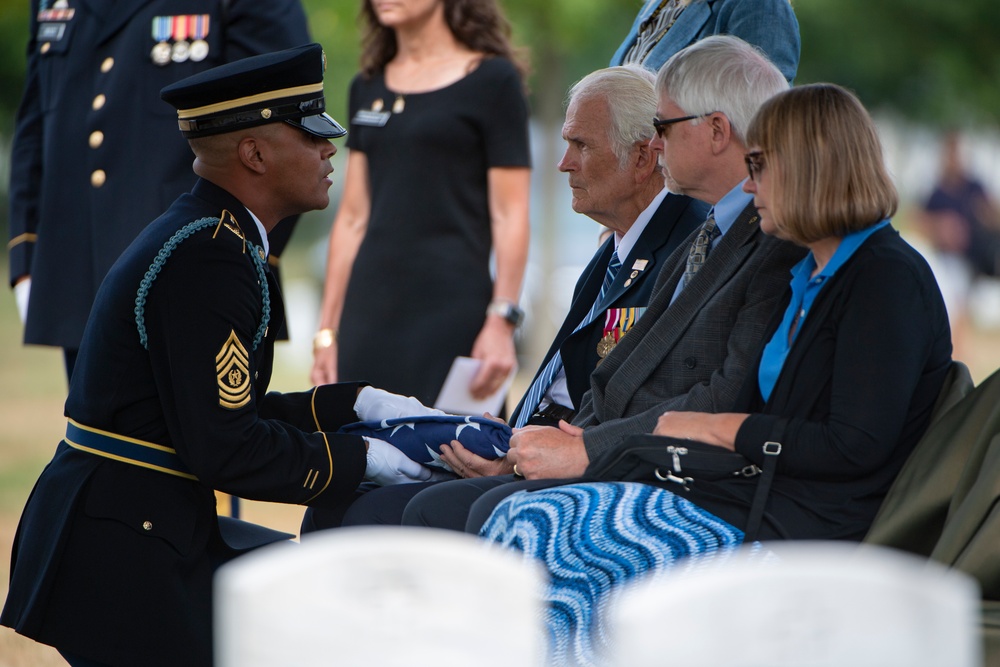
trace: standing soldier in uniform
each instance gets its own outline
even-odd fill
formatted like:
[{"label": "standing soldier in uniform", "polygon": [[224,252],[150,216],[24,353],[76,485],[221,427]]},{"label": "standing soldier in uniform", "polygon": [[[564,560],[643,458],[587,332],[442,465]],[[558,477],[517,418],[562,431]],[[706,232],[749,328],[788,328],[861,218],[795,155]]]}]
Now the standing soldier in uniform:
[{"label": "standing soldier in uniform", "polygon": [[432,473],[383,441],[335,432],[342,425],[356,420],[370,388],[345,383],[294,394],[267,394],[276,326],[283,314],[280,294],[268,265],[269,233],[282,218],[328,206],[333,139],[346,133],[324,110],[322,49],[315,44],[229,63],[163,89],[195,154],[196,185],[142,231],[112,267],[98,294],[85,331],[66,406],[67,433],[28,499],[13,546],[10,590],[0,622],[33,639],[55,646],[74,665],[210,666],[212,656],[211,589],[213,569],[247,549],[291,536],[216,515],[214,489],[251,499],[326,507],[342,502],[364,478],[383,484],[429,478]]},{"label": "standing soldier in uniform", "polygon": [[[166,85],[218,65],[254,55],[292,47],[309,41],[305,14],[298,0],[203,0],[197,3],[175,0],[33,0],[27,78],[14,134],[10,191],[10,277],[25,326],[24,343],[62,347],[70,377],[93,299],[109,268],[145,225],[194,184],[191,150],[176,131],[173,109],[159,98],[159,90]],[[292,219],[271,235],[271,261],[275,264],[292,231]]]}]

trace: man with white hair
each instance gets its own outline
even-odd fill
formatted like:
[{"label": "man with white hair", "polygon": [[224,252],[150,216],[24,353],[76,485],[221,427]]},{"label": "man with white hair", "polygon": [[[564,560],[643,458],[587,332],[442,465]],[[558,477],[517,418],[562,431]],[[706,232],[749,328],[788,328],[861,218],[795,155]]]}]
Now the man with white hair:
[{"label": "man with white hair", "polygon": [[[656,104],[652,73],[633,67],[611,67],[591,73],[571,88],[562,135],[568,146],[557,168],[568,174],[574,211],[592,218],[614,232],[612,238],[605,242],[586,268],[576,286],[572,307],[528,390],[510,418],[512,426],[522,427],[528,424],[557,425],[560,418],[569,421],[590,385],[590,373],[636,322],[649,301],[656,275],[666,259],[701,222],[708,208],[687,197],[669,193],[664,186],[662,170],[648,143],[653,135],[646,112]],[[602,282],[610,285],[602,292]]]}]

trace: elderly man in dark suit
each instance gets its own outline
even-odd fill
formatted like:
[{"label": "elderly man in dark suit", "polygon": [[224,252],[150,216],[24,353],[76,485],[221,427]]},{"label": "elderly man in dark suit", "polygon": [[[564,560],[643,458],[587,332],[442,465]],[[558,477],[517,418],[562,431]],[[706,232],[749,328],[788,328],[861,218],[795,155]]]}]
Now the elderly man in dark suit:
[{"label": "elderly man in dark suit", "polygon": [[726,411],[733,403],[775,305],[788,283],[788,271],[804,253],[793,245],[762,234],[752,198],[741,190],[746,177],[744,133],[754,113],[770,96],[788,88],[783,75],[767,58],[737,37],[710,37],[676,54],[657,75],[657,133],[650,146],[658,154],[669,189],[712,204],[710,216],[692,237],[668,259],[659,275],[646,314],[591,375],[591,386],[571,424],[563,421],[556,427],[527,427],[513,436],[508,457],[516,476],[450,481],[422,491],[408,504],[403,523],[476,531],[497,501],[520,489],[539,488],[582,476],[591,460],[622,446],[627,435],[652,432],[661,413],[671,410]]},{"label": "elderly man in dark suit", "polygon": [[643,115],[655,107],[654,76],[635,67],[616,67],[595,71],[572,87],[562,134],[568,145],[558,168],[568,174],[574,210],[595,220],[614,232],[592,259],[577,282],[571,308],[526,393],[509,420],[515,428],[531,424],[556,425],[560,418],[570,420],[590,385],[590,374],[640,318],[648,304],[655,278],[666,259],[701,222],[707,209],[703,203],[667,191],[662,181],[662,170],[648,144],[653,132]]},{"label": "elderly man in dark suit", "polygon": [[[11,156],[10,209],[10,277],[25,324],[24,343],[63,347],[69,378],[95,295],[112,264],[149,221],[194,184],[193,153],[177,131],[174,110],[158,96],[161,88],[184,77],[245,57],[292,47],[308,42],[307,20],[299,0],[202,0],[32,0],[25,89],[17,117]],[[284,222],[272,233],[270,261],[274,267],[292,231],[295,219]]]},{"label": "elderly man in dark suit", "polygon": [[[656,108],[653,74],[638,67],[610,67],[589,74],[571,88],[563,131],[568,146],[557,167],[568,176],[574,210],[606,226],[614,233],[603,243],[578,280],[569,311],[527,391],[510,418],[511,425],[556,424],[562,419],[570,420],[589,386],[591,372],[645,313],[656,276],[665,261],[703,220],[708,208],[702,203],[665,190],[662,171],[648,142],[655,132],[649,121]],[[353,502],[342,522],[346,524],[399,523],[407,501],[427,485],[403,484],[369,491]],[[510,474],[513,466],[505,459],[485,460],[463,449],[457,442],[442,448],[442,458],[464,477]],[[309,509],[302,525],[305,532],[341,525],[340,511]]]}]

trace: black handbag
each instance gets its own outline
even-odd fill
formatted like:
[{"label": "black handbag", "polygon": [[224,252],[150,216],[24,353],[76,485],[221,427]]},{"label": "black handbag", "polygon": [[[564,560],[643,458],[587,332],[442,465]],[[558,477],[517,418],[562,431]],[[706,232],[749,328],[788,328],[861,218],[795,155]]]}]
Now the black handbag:
[{"label": "black handbag", "polygon": [[767,497],[774,476],[777,458],[781,451],[781,443],[769,442],[763,444],[764,466],[758,466],[741,454],[721,447],[691,440],[644,434],[627,437],[623,448],[614,450],[598,458],[588,466],[584,477],[600,481],[632,481],[652,483],[656,480],[669,488],[669,484],[675,484],[687,490],[697,486],[699,481],[714,483],[733,478],[756,478],[757,482],[745,532],[745,542],[755,541],[762,520]]}]

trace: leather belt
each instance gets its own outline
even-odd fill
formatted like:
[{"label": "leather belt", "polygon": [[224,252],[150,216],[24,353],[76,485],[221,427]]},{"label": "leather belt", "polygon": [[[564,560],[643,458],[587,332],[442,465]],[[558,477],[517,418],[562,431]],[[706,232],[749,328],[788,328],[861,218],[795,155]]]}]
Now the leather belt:
[{"label": "leather belt", "polygon": [[559,404],[551,403],[543,408],[539,408],[536,412],[534,412],[529,420],[529,424],[534,420],[548,423],[557,424],[559,420],[563,420],[570,424],[576,413],[576,411],[570,408]]}]

